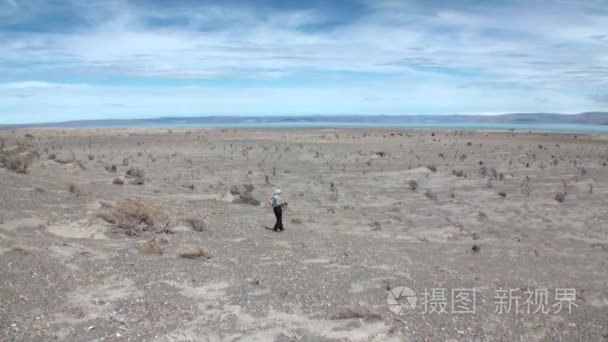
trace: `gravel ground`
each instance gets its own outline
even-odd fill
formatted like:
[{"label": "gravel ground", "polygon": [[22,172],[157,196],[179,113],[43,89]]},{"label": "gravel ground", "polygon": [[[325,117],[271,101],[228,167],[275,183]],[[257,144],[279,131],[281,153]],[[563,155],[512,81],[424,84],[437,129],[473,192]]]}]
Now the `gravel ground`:
[{"label": "gravel ground", "polygon": [[[0,168],[0,341],[538,341],[608,341],[608,136],[602,135],[354,129],[327,130],[77,129],[33,129],[0,132],[7,147],[26,142],[39,152],[25,175]],[[97,217],[102,208],[120,206],[125,198],[142,198],[167,212],[171,232],[127,235],[124,229]],[[267,228],[275,224],[271,208],[264,204],[274,188],[281,188],[289,207],[284,211],[285,232],[276,233]],[[189,258],[179,257],[184,245],[202,246],[210,252],[210,257]],[[236,203],[235,187],[243,194],[246,183],[255,186],[251,194],[262,204]],[[203,231],[195,231],[183,220],[190,215],[198,216],[207,224]],[[125,174],[131,167],[144,171],[144,184],[137,185]],[[413,298],[400,296],[402,285],[416,293],[416,306],[403,305]],[[145,253],[141,245],[156,238],[159,253]],[[457,300],[465,293],[475,293],[475,303]],[[127,181],[124,185],[112,184],[117,177]],[[566,194],[561,202],[556,199],[557,192]],[[463,306],[473,312],[457,313]],[[399,298],[389,306],[392,294]]]}]

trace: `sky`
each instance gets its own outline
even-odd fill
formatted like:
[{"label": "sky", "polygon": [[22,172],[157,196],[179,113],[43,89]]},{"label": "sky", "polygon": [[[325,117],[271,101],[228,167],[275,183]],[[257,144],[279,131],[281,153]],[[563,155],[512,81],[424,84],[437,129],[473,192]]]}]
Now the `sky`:
[{"label": "sky", "polygon": [[489,114],[523,112],[573,113],[608,110],[608,0],[400,0],[291,0],[225,1],[189,0],[0,0],[0,124],[65,121],[70,120],[222,115],[455,114]]}]

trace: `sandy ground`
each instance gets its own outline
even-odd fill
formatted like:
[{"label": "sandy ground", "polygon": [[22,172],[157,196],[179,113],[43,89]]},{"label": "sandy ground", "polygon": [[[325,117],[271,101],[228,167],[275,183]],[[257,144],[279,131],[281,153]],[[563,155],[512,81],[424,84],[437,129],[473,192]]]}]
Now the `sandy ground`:
[{"label": "sandy ground", "polygon": [[[0,131],[6,145],[30,141],[41,154],[23,175],[0,168],[0,340],[7,341],[585,341],[608,340],[608,137],[586,135],[358,129],[348,130],[204,130],[197,129],[41,130]],[[131,197],[144,197],[170,212],[172,233],[130,236],[95,215],[101,206]],[[264,203],[274,188],[279,187],[289,205],[284,214],[286,230],[279,234],[265,228],[275,223],[269,206],[233,203],[232,185],[254,184],[253,196]],[[406,286],[416,292],[417,304],[409,313],[394,314],[387,303],[390,288]],[[475,291],[474,313],[456,313],[452,306],[458,289]],[[132,166],[145,170],[145,185],[111,183]],[[177,254],[184,243],[208,247],[212,258],[186,259]],[[188,212],[203,216],[209,228],[198,233],[179,220]],[[154,237],[164,238],[163,254],[142,254],[140,244]],[[502,290],[511,290],[509,313],[497,298]],[[62,163],[48,158],[53,153],[58,161],[73,156],[81,163]],[[546,304],[540,295],[525,303],[528,294],[547,291]],[[557,192],[567,193],[563,203],[555,199]],[[69,192],[69,184],[77,184],[81,192]],[[418,183],[416,191],[410,189],[410,180]],[[117,174],[105,169],[115,163]],[[563,289],[575,289],[566,299]]]}]

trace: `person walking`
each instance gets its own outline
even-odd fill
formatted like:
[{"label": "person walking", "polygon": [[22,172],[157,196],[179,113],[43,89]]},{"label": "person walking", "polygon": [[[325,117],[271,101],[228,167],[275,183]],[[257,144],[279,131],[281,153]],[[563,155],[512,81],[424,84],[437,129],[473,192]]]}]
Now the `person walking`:
[{"label": "person walking", "polygon": [[282,219],[282,208],[287,206],[287,202],[283,202],[280,196],[281,192],[281,189],[276,189],[273,195],[269,197],[268,201],[272,208],[276,218],[276,222],[273,228],[273,231],[278,232],[284,230]]}]

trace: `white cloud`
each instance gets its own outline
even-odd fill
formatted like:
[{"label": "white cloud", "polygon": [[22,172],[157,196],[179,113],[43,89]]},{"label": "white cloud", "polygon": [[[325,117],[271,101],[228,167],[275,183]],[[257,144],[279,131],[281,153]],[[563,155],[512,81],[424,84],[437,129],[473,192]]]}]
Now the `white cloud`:
[{"label": "white cloud", "polygon": [[[562,111],[574,108],[587,109],[598,102],[589,94],[577,89],[608,87],[608,45],[605,40],[608,16],[604,0],[592,1],[517,1],[494,5],[451,2],[444,6],[424,1],[372,1],[372,9],[366,15],[330,29],[313,29],[335,14],[311,9],[269,12],[261,16],[251,7],[202,6],[195,8],[168,8],[161,12],[120,2],[93,2],[86,8],[75,3],[92,25],[62,32],[0,32],[0,75],[17,82],[0,85],[0,89],[21,90],[46,87],[57,95],[49,107],[65,109],[73,96],[95,111],[109,110],[99,103],[122,103],[125,113],[139,111],[149,113],[160,107],[183,108],[189,103],[224,112],[238,104],[235,110],[279,111],[274,102],[280,103],[285,112],[299,112],[305,109],[311,112],[434,112],[523,110]],[[59,75],[75,75],[81,78],[99,75],[160,78],[216,79],[289,80],[296,84],[293,89],[267,89],[260,85],[247,88],[247,94],[256,93],[255,99],[223,87],[194,92],[182,87],[158,86],[162,90],[152,98],[146,95],[148,91],[126,86],[132,97],[124,98],[109,87],[68,89],[65,85],[23,80],[50,79]],[[183,24],[157,27],[144,24],[149,17],[165,20],[186,18]],[[41,9],[24,8],[23,17],[31,17],[49,5],[41,1]],[[142,96],[155,105],[143,106],[132,101],[135,96]],[[27,103],[13,93],[14,110]],[[40,93],[28,97],[29,101],[43,101]],[[306,79],[320,89],[305,89]],[[363,102],[363,98],[380,98],[386,101]],[[187,109],[200,114],[199,107]],[[117,87],[120,94],[126,87]],[[119,113],[116,107],[110,113]]]}]

